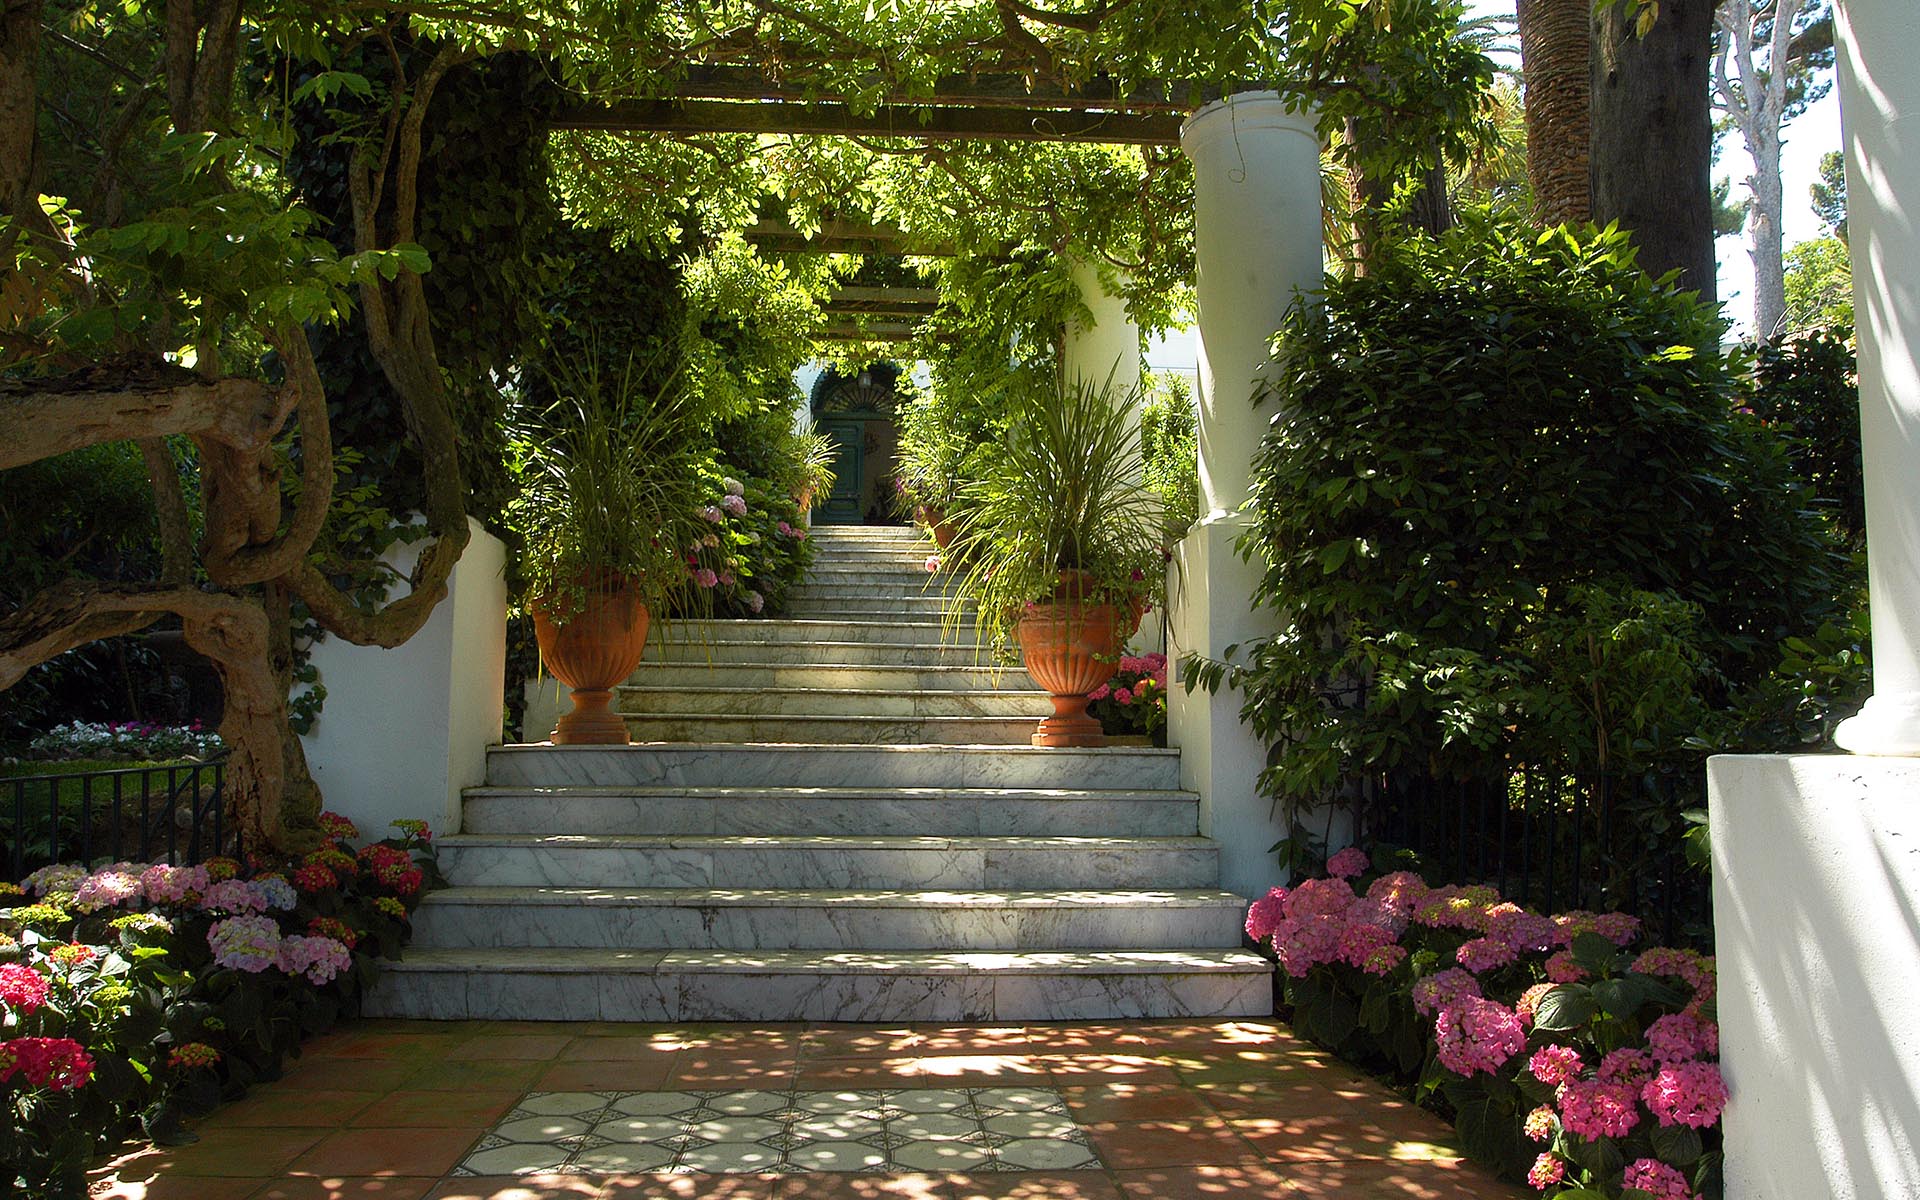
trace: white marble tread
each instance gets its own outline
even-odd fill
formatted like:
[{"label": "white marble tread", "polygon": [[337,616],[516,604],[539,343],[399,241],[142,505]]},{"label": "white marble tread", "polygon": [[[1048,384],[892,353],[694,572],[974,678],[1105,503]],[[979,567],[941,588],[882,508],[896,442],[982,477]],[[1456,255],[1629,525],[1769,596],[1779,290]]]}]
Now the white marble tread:
[{"label": "white marble tread", "polygon": [[986,800],[1109,801],[1157,801],[1198,803],[1198,793],[1183,790],[1107,788],[1096,789],[911,786],[879,788],[742,786],[719,786],[529,785],[480,785],[463,790],[466,797],[551,797],[557,799],[580,797],[697,798],[717,800],[758,799],[780,800],[823,799],[852,802],[904,800],[982,801]]},{"label": "white marble tread", "polygon": [[466,972],[555,974],[650,973],[673,971],[731,974],[962,975],[1090,973],[1116,975],[1271,973],[1272,963],[1250,951],[1200,948],[1027,951],[897,951],[568,948],[564,947],[446,948],[414,946],[400,960],[382,960],[381,971],[462,973]]},{"label": "white marble tread", "polygon": [[782,849],[1043,851],[1103,850],[1216,850],[1218,844],[1206,837],[1045,836],[963,837],[931,835],[684,835],[666,836],[457,834],[441,837],[437,844],[444,849],[500,848],[543,849]]},{"label": "white marble tread", "polygon": [[721,714],[706,712],[624,712],[620,713],[634,741],[671,740],[703,735],[720,742],[798,743],[830,740],[849,745],[889,744],[914,746],[995,742],[1013,745],[1029,740],[1046,710],[1014,715],[823,715],[796,713]]},{"label": "white marble tread", "polygon": [[547,905],[566,907],[655,906],[745,907],[944,908],[1078,908],[1101,909],[1152,905],[1161,908],[1228,908],[1240,913],[1249,903],[1242,897],[1220,889],[1110,890],[1059,889],[989,890],[859,889],[851,890],[764,888],[650,888],[511,886],[454,886],[431,892],[422,903],[429,906],[467,905],[521,907]]},{"label": "white marble tread", "polygon": [[622,747],[527,745],[494,748],[488,752],[486,782],[495,785],[533,784],[672,785],[891,787],[935,786],[968,787],[1179,788],[1179,751],[1140,747],[1048,749],[1016,745],[763,744],[661,743]]}]

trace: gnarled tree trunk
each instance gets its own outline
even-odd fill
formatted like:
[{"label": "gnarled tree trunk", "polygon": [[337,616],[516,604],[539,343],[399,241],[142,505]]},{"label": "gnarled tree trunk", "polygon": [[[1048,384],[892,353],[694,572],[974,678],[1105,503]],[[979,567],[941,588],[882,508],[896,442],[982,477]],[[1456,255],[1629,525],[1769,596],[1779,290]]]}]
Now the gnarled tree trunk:
[{"label": "gnarled tree trunk", "polygon": [[1639,264],[1655,277],[1678,269],[1682,286],[1696,290],[1707,304],[1715,302],[1717,273],[1712,222],[1710,70],[1712,55],[1713,5],[1710,0],[1663,0],[1643,37],[1636,28],[1637,11],[1625,0],[1598,9],[1593,17],[1591,163],[1593,217],[1598,223],[1618,222],[1639,248]]}]

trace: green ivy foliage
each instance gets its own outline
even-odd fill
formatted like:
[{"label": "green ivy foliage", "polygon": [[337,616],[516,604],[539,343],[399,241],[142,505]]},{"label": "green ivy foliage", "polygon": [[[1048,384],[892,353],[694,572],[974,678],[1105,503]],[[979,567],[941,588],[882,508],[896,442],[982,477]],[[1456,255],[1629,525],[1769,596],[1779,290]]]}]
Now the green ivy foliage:
[{"label": "green ivy foliage", "polygon": [[1402,771],[1500,779],[1515,762],[1624,770],[1669,756],[1738,690],[1770,674],[1784,638],[1818,628],[1837,608],[1845,564],[1776,432],[1740,409],[1743,376],[1718,346],[1720,323],[1693,295],[1636,269],[1627,239],[1615,230],[1545,233],[1481,218],[1440,238],[1405,241],[1365,278],[1328,280],[1324,307],[1297,306],[1277,335],[1271,394],[1281,413],[1256,455],[1252,529],[1242,548],[1265,565],[1256,601],[1274,612],[1281,632],[1195,674],[1210,685],[1229,677],[1245,691],[1244,719],[1276,747],[1262,786],[1294,803],[1326,800],[1363,773]]},{"label": "green ivy foliage", "polygon": [[1197,412],[1189,378],[1184,372],[1152,372],[1146,381],[1149,391],[1140,413],[1140,431],[1145,478],[1148,488],[1160,498],[1169,545],[1183,536],[1199,515]]}]

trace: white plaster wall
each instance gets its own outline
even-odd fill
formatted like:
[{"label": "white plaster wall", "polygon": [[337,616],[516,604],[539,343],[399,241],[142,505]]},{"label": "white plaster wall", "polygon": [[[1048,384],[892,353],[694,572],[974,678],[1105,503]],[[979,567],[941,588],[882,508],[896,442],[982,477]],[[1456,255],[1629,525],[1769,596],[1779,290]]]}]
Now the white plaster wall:
[{"label": "white plaster wall", "polygon": [[1727,1200],[1872,1200],[1920,1197],[1920,907],[1920,760],[1834,756],[1721,756],[1708,763],[1722,1066],[1733,1098],[1725,1115]]},{"label": "white plaster wall", "polygon": [[[360,647],[330,636],[312,649],[327,695],[320,717],[302,744],[328,808],[348,816],[370,837],[383,836],[391,819],[428,819],[436,833],[458,831],[461,790],[484,781],[486,747],[501,742],[504,694],[506,581],[504,545],[470,520],[471,539],[448,584],[448,593],[419,632],[397,648]],[[418,555],[414,546],[399,546],[387,560],[404,576]]]}]

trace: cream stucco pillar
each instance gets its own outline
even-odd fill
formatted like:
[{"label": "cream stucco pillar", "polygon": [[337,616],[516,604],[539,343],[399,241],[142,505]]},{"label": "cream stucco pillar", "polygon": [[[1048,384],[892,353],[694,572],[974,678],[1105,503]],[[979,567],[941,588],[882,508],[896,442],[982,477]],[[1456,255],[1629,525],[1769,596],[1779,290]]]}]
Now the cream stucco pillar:
[{"label": "cream stucco pillar", "polygon": [[1841,726],[1835,738],[1844,749],[1865,754],[1920,755],[1920,70],[1913,52],[1913,12],[1909,0],[1843,0],[1835,6],[1840,97],[1846,146],[1850,246],[1853,265],[1863,446],[1875,694],[1861,714]]},{"label": "cream stucco pillar", "polygon": [[1096,264],[1081,259],[1072,267],[1072,278],[1091,317],[1090,321],[1069,320],[1063,343],[1062,367],[1068,383],[1079,381],[1092,386],[1102,386],[1111,378],[1117,393],[1135,388],[1142,378],[1141,330],[1128,314],[1124,299],[1111,288]]},{"label": "cream stucco pillar", "polygon": [[[1252,459],[1272,410],[1253,401],[1273,336],[1297,292],[1319,289],[1323,274],[1319,144],[1312,112],[1291,112],[1275,92],[1249,92],[1209,105],[1188,119],[1181,146],[1194,164],[1198,319],[1199,444],[1202,520],[1181,544],[1169,657],[1193,653],[1218,658],[1231,645],[1272,632],[1271,614],[1253,609],[1250,598],[1262,567],[1242,561],[1233,545],[1248,523],[1241,509],[1249,494]],[[1266,749],[1238,720],[1242,697],[1234,692],[1187,694],[1176,681],[1170,705],[1170,741],[1181,748],[1183,782],[1201,795],[1202,831],[1221,841],[1223,883],[1242,894],[1256,894],[1280,880],[1270,846],[1284,834],[1282,822],[1256,786]]]}]

